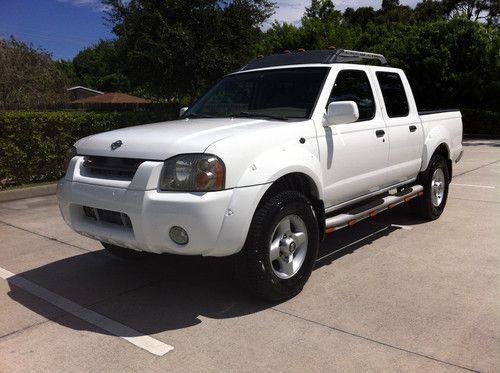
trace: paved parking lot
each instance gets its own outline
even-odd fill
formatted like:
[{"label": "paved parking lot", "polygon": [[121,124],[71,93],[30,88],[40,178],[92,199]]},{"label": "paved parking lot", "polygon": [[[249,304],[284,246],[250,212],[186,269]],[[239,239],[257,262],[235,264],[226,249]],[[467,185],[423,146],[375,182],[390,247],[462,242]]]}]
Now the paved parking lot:
[{"label": "paved parking lot", "polygon": [[317,266],[303,292],[288,302],[276,304],[262,302],[241,291],[228,274],[226,261],[216,259],[157,257],[141,263],[127,263],[114,258],[103,251],[98,243],[75,234],[61,220],[54,196],[0,203],[0,371],[170,371],[361,371],[500,371],[500,141],[475,140],[466,142],[464,158],[455,168],[447,208],[439,220],[428,223],[411,218],[405,205],[332,235],[323,243]]}]

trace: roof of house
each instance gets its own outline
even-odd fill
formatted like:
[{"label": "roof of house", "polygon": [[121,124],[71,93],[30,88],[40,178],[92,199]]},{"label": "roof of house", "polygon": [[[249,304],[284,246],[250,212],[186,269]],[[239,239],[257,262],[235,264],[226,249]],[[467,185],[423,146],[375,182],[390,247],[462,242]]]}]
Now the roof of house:
[{"label": "roof of house", "polygon": [[82,86],[75,86],[67,89],[67,91],[82,90],[83,90],[94,93],[100,95],[104,94],[103,92],[86,87]]},{"label": "roof of house", "polygon": [[150,103],[151,101],[146,99],[126,94],[118,92],[113,92],[111,93],[107,93],[100,95],[84,98],[72,102],[75,103]]}]

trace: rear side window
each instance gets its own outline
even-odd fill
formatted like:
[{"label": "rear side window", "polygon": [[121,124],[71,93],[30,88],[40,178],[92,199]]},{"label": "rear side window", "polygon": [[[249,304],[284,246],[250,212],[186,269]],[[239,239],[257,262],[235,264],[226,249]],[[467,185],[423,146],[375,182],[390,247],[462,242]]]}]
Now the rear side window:
[{"label": "rear side window", "polygon": [[391,118],[408,116],[409,112],[409,106],[404,87],[399,74],[390,72],[376,72],[376,74],[382,93],[388,116]]},{"label": "rear side window", "polygon": [[368,78],[365,72],[360,70],[341,70],[338,74],[328,102],[329,103],[339,101],[353,101],[357,104],[359,112],[359,118],[357,122],[373,119],[375,115],[375,104],[372,89]]}]

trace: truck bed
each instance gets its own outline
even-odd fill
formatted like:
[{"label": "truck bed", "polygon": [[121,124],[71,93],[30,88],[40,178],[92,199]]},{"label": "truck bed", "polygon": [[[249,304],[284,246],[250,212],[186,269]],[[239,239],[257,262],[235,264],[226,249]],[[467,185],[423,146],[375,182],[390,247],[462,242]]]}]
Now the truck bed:
[{"label": "truck bed", "polygon": [[[424,143],[428,146],[433,144],[446,143],[450,154],[450,158],[453,162],[458,160],[462,152],[462,116],[459,110],[449,110],[439,110],[419,112],[420,118],[424,133]],[[428,159],[424,159],[423,163],[426,167]],[[427,154],[427,158],[430,157],[431,154]]]}]

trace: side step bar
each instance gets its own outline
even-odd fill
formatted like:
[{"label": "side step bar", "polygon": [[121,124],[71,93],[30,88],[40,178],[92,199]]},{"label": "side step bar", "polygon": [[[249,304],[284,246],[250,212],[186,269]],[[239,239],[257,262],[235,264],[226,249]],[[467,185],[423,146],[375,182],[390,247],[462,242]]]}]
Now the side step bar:
[{"label": "side step bar", "polygon": [[416,197],[423,195],[423,187],[420,185],[416,185],[406,188],[395,194],[389,195],[347,212],[327,218],[325,222],[325,233],[331,233],[342,228],[353,225],[362,220],[369,217],[372,217],[383,211],[394,207],[403,202],[407,202]]}]

